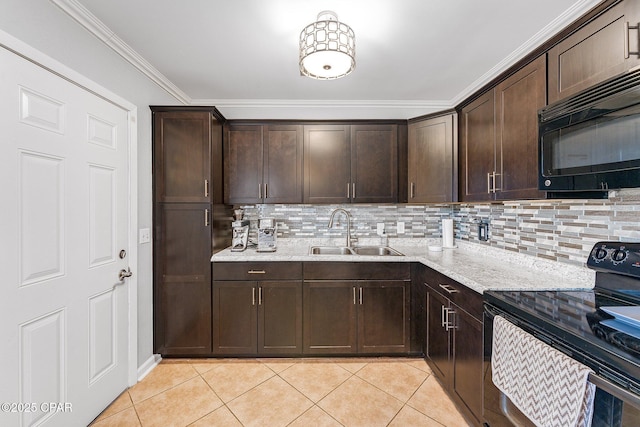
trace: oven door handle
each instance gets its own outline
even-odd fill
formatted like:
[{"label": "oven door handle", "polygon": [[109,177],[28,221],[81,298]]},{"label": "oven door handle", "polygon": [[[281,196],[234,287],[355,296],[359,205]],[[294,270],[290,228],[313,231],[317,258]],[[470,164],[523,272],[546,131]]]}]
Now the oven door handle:
[{"label": "oven door handle", "polygon": [[640,397],[604,378],[592,372],[589,374],[588,381],[595,385],[597,387],[607,392],[613,396],[635,407],[635,408],[640,409]]}]

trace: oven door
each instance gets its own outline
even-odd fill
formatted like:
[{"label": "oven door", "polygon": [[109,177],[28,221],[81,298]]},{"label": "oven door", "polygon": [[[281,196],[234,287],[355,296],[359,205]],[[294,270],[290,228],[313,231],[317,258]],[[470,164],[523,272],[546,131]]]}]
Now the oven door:
[{"label": "oven door", "polygon": [[483,383],[484,403],[483,413],[484,419],[484,426],[493,427],[534,426],[534,424],[512,404],[510,400],[495,386],[492,380],[491,358],[492,352],[493,320],[494,316],[498,314],[503,314],[500,310],[486,303],[485,304],[483,319],[484,329],[484,379]]},{"label": "oven door", "polygon": [[[493,320],[496,315],[501,315],[535,336],[539,336],[540,332],[535,326],[528,324],[521,319],[517,319],[500,308],[485,302],[483,318],[484,324],[484,427],[492,427],[535,426],[504,394],[503,395],[492,382],[491,358],[493,329]],[[594,405],[594,415],[591,427],[635,427],[640,426],[640,398],[604,379],[592,374],[589,379],[597,387]],[[549,342],[550,338],[547,334],[543,341]]]}]

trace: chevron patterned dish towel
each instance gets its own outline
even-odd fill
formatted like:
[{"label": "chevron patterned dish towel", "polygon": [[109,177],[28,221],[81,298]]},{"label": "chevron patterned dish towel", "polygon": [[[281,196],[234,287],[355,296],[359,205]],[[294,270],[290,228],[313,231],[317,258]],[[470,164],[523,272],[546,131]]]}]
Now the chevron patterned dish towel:
[{"label": "chevron patterned dish towel", "polygon": [[596,387],[588,381],[590,369],[534,337],[500,316],[495,316],[493,325],[492,379],[497,388],[505,394],[517,408],[538,427],[590,427],[593,414],[593,407]]}]

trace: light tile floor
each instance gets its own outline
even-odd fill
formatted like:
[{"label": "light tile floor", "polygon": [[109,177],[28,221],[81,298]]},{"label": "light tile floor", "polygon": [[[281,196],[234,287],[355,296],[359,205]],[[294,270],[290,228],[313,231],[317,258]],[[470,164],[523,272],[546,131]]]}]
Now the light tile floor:
[{"label": "light tile floor", "polygon": [[443,390],[424,360],[407,358],[343,358],[339,359],[165,359],[140,382],[123,393],[92,423],[93,427],[119,426],[123,427],[184,426],[203,427],[207,426],[314,427],[436,426],[460,427],[468,425]]}]

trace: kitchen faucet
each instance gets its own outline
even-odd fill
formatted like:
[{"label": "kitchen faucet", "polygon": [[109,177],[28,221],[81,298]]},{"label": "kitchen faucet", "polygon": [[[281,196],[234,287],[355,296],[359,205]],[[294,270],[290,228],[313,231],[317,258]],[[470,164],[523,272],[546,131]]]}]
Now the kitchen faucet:
[{"label": "kitchen faucet", "polygon": [[328,226],[328,228],[332,228],[335,215],[340,212],[345,214],[347,221],[347,223],[346,247],[352,248],[351,247],[352,244],[351,239],[351,216],[349,212],[343,208],[338,208],[334,210],[333,210],[331,214],[330,219]]}]

